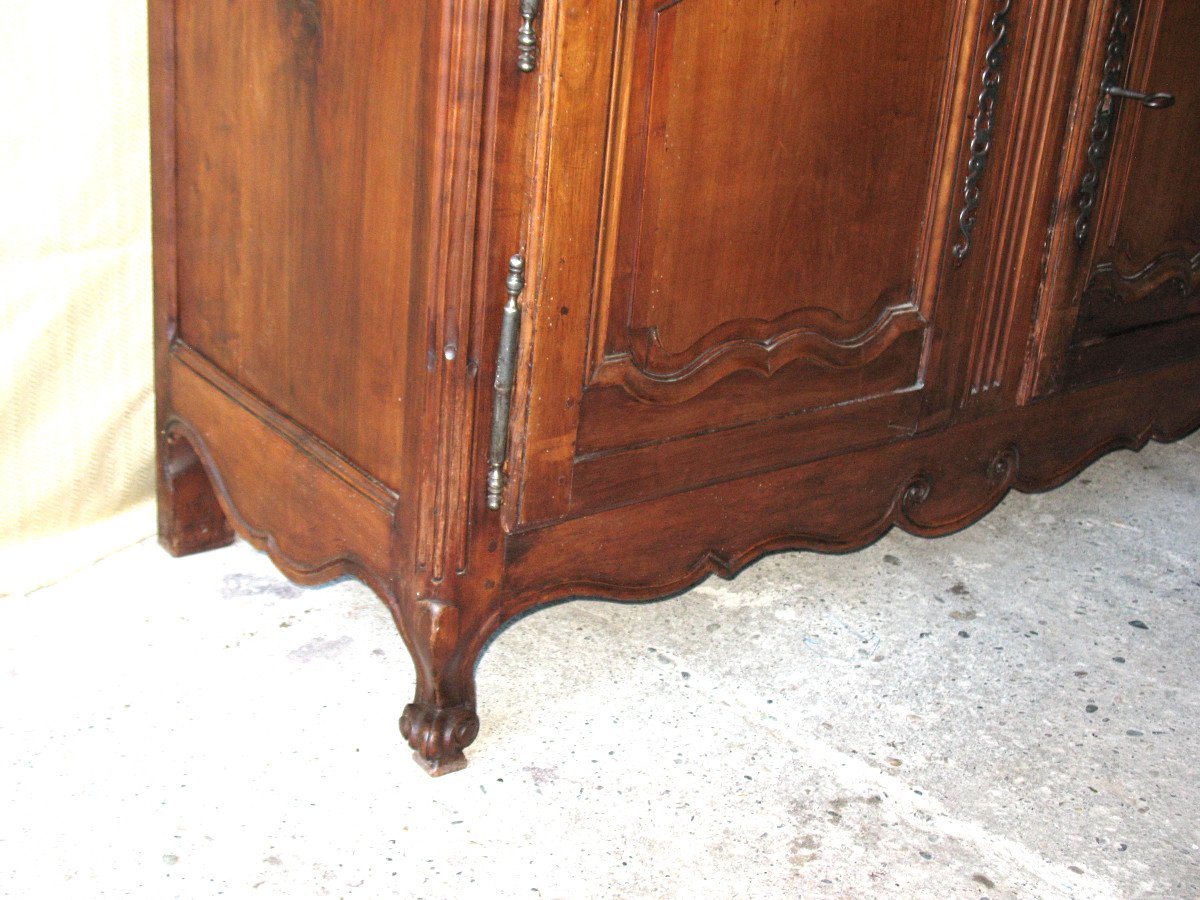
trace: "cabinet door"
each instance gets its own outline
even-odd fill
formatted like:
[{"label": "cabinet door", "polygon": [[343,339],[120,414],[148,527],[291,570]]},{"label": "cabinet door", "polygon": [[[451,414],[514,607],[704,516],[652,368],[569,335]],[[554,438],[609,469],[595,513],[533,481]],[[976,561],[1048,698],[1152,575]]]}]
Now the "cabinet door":
[{"label": "cabinet door", "polygon": [[939,272],[952,260],[970,136],[985,48],[1003,34],[1007,3],[871,0],[848,3],[787,0],[558,0],[545,14],[537,210],[527,247],[532,349],[524,446],[517,446],[519,520],[533,522],[594,510],[911,435],[923,418],[928,360],[970,291],[938,294]]},{"label": "cabinet door", "polygon": [[[1086,54],[1076,104],[1081,116],[1067,150],[1066,178],[1060,201],[1067,214],[1060,217],[1045,304],[1048,311],[1039,388],[1043,390],[1093,382],[1200,355],[1200,4],[1189,0],[1112,0],[1094,5],[1090,54]],[[1145,102],[1121,94],[1152,94]]]}]

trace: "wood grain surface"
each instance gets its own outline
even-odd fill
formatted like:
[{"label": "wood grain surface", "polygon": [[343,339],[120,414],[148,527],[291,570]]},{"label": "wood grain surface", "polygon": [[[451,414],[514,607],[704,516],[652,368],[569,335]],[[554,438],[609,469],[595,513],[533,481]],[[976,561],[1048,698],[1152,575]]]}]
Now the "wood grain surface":
[{"label": "wood grain surface", "polygon": [[[1088,244],[1078,246],[1073,225],[1115,2],[1036,0],[841,4],[792,0],[545,0],[534,23],[539,58],[531,73],[518,67],[520,6],[511,0],[445,0],[432,4],[306,0],[250,3],[150,0],[161,538],[171,553],[200,552],[240,535],[266,551],[288,576],[308,584],[348,573],[368,583],[389,607],[417,668],[417,694],[400,721],[403,735],[433,775],[460,768],[476,731],[474,665],[486,641],[504,621],[541,604],[579,594],[634,601],[677,592],[713,573],[729,577],[768,550],[852,551],[894,526],[933,537],[981,518],[1010,491],[1053,488],[1108,450],[1177,438],[1200,426],[1200,98],[1200,15],[1184,0],[1131,2],[1128,85],[1178,93],[1172,110],[1122,110]],[[527,263],[502,509],[487,508],[486,474],[507,260],[519,252]],[[952,253],[970,219],[970,251]]]}]

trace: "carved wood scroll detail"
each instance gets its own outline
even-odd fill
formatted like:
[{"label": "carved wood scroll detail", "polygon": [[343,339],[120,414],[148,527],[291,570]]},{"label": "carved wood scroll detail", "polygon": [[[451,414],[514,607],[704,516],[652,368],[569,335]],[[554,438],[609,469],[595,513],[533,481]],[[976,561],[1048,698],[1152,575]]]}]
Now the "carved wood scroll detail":
[{"label": "carved wood scroll detail", "polygon": [[[473,670],[475,653],[463,655],[459,653],[463,629],[461,612],[457,604],[439,599],[426,599],[415,603],[409,628],[413,638],[413,656],[417,671],[417,697],[405,709],[399,723],[401,734],[414,750],[418,761],[430,774],[439,775],[458,770],[467,765],[463,751],[478,735],[479,720],[475,711],[472,680],[468,673]],[[456,654],[466,663],[455,666]]]},{"label": "carved wood scroll detail", "polygon": [[736,549],[706,549],[662,579],[650,581],[637,578],[622,580],[583,578],[527,587],[523,585],[506,606],[503,619],[561,598],[584,595],[633,602],[684,591],[713,574],[729,580],[766,553],[782,550],[805,550],[821,552],[846,552],[868,546],[896,526],[910,534],[934,538],[964,529],[986,516],[1013,490],[1028,493],[1041,492],[1062,485],[1104,455],[1117,450],[1139,451],[1151,441],[1172,442],[1200,427],[1200,420],[1193,415],[1181,424],[1152,418],[1126,430],[1118,431],[1082,449],[1075,457],[1048,464],[1047,453],[1034,443],[1026,447],[1033,459],[1027,462],[1017,443],[1006,443],[976,463],[978,476],[963,481],[956,477],[945,484],[929,470],[917,469],[889,493],[882,492],[883,506],[877,518],[844,533],[795,530],[782,530]]},{"label": "carved wood scroll detail", "polygon": [[1088,295],[1099,295],[1121,302],[1134,302],[1144,299],[1171,284],[1182,298],[1200,291],[1200,249],[1189,255],[1187,251],[1172,250],[1162,254],[1141,269],[1129,275],[1122,274],[1114,264],[1110,262],[1099,265],[1091,275],[1084,293]]},{"label": "carved wood scroll detail", "polygon": [[[754,32],[741,24],[703,32],[704,38],[674,36],[677,25],[667,22],[698,6],[695,16],[711,15],[712,7],[675,0],[660,0],[631,15],[623,27],[636,33],[618,38],[617,52],[626,61],[613,95],[629,103],[612,111],[609,188],[615,191],[600,214],[607,230],[600,238],[610,256],[596,280],[601,312],[596,316],[599,335],[590,338],[591,369],[586,385],[619,387],[643,403],[678,404],[692,399],[726,378],[748,371],[767,379],[787,366],[802,362],[826,369],[856,369],[881,357],[900,339],[929,325],[926,315],[932,305],[919,257],[943,232],[949,209],[918,216],[916,259],[903,260],[917,271],[887,269],[888,280],[845,297],[829,298],[829,283],[810,276],[809,269],[772,264],[770,251],[757,245],[743,254],[752,261],[764,260],[773,279],[725,290],[718,307],[727,313],[726,321],[709,318],[703,299],[688,295],[675,255],[661,263],[656,253],[661,211],[655,196],[661,181],[680,193],[679,179],[661,174],[676,156],[675,145],[703,144],[693,128],[666,141],[672,103],[663,98],[695,89],[689,71],[749,57],[744,48],[707,54],[701,64],[696,44],[729,32],[722,40],[747,42]],[[929,177],[946,207],[951,186],[940,188],[943,170],[953,166],[945,136],[950,120],[943,102],[927,111],[934,145]],[[772,219],[757,220],[746,214],[747,203],[739,199],[736,211],[746,222],[728,234],[740,236],[759,228],[758,245],[785,239],[768,228]],[[1014,0],[1004,0],[995,26],[1000,30],[988,58],[995,59],[1005,45],[1007,7]],[[958,76],[957,61],[940,76],[939,91],[946,91]],[[780,27],[802,29],[803,13],[779,16]],[[778,106],[786,108],[798,103],[791,89],[780,91]],[[776,255],[808,252],[779,244]],[[819,192],[796,205],[823,203]],[[829,128],[821,117],[814,117],[812,129]],[[967,39],[951,28],[954,47]],[[714,122],[721,119],[707,102],[703,105]],[[927,114],[914,104],[910,114],[914,119]],[[730,107],[726,94],[720,95],[720,110]],[[955,27],[966,30],[964,11]],[[642,73],[630,88],[630,72]],[[743,116],[745,97],[734,108]],[[693,320],[685,315],[691,308],[700,312]],[[821,165],[839,165],[818,156]],[[719,173],[729,178],[728,164]],[[737,4],[721,3],[721,11]],[[785,147],[786,130],[778,142]]]},{"label": "carved wood scroll detail", "polygon": [[413,749],[418,762],[432,775],[441,775],[460,770],[467,765],[463,750],[477,738],[480,722],[473,707],[463,706],[443,708],[425,703],[414,702],[406,706],[400,721],[400,733]]},{"label": "carved wood scroll detail", "polygon": [[[593,375],[592,384],[621,386],[640,401],[659,403],[679,403],[692,398],[719,381],[738,371],[751,370],[766,378],[785,366],[802,359],[826,368],[850,368],[863,366],[883,354],[901,336],[928,324],[912,303],[884,307],[869,323],[844,321],[831,310],[816,307],[796,311],[772,322],[740,320],[725,323],[687,350],[675,354],[663,350],[654,327],[630,333],[638,338],[636,351],[608,356]],[[637,359],[654,360],[654,369]]]}]

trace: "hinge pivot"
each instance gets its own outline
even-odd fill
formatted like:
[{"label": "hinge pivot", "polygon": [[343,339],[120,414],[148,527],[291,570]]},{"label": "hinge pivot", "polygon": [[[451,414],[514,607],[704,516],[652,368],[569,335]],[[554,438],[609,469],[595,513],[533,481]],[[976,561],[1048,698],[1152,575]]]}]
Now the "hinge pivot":
[{"label": "hinge pivot", "polygon": [[530,73],[536,69],[539,50],[539,40],[534,24],[540,14],[541,0],[520,0],[520,11],[522,22],[518,32],[518,44],[519,50],[517,66],[521,72]]}]

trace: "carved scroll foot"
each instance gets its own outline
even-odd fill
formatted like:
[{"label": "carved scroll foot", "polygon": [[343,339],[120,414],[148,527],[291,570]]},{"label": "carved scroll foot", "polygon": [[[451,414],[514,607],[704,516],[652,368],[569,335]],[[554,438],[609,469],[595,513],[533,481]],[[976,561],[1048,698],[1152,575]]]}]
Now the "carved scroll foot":
[{"label": "carved scroll foot", "polygon": [[174,556],[184,556],[225,546],[234,540],[234,532],[218,501],[210,478],[191,443],[181,434],[170,432],[160,438],[158,449],[158,532],[160,544]]},{"label": "carved scroll foot", "polygon": [[418,601],[405,611],[404,628],[417,670],[416,694],[412,703],[407,706],[400,721],[400,731],[414,751],[415,760],[431,775],[438,776],[462,769],[468,763],[462,751],[477,737],[480,723],[475,711],[475,664],[485,636],[465,622],[458,605],[448,600],[429,598]]},{"label": "carved scroll foot", "polygon": [[414,759],[432,776],[439,776],[466,768],[467,760],[463,751],[478,735],[479,721],[473,707],[465,705],[449,708],[442,708],[418,702],[407,705],[400,722],[400,731],[414,751]]}]

